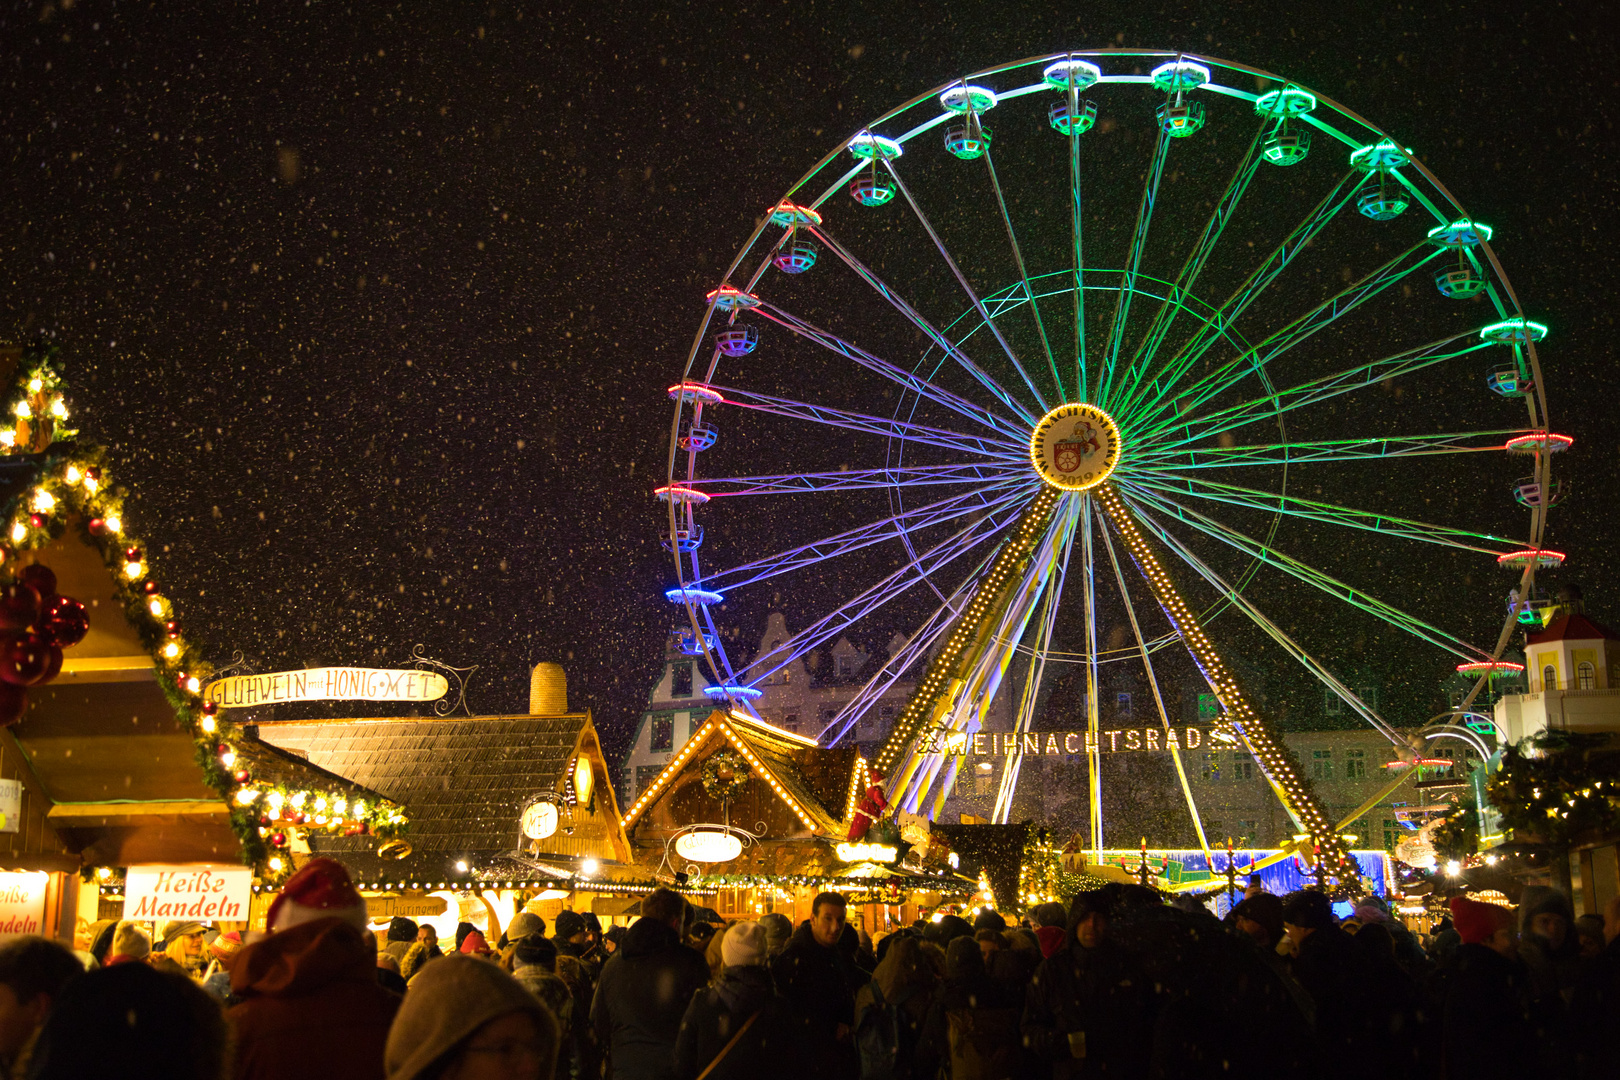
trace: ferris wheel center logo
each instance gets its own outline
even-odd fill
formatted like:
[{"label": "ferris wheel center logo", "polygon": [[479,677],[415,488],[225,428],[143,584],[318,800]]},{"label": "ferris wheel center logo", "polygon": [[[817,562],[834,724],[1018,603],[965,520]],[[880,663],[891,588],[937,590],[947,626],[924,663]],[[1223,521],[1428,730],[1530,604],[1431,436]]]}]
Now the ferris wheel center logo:
[{"label": "ferris wheel center logo", "polygon": [[1120,439],[1117,425],[1104,411],[1088,404],[1067,404],[1052,410],[1037,424],[1031,443],[1031,457],[1036,470],[1047,483],[1065,490],[1086,490],[1099,484],[1112,473],[1118,461]]}]

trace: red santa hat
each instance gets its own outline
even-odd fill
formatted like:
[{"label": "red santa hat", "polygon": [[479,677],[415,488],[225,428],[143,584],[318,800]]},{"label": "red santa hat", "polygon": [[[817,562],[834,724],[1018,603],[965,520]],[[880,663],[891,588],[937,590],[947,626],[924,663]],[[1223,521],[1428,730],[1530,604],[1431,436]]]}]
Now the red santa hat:
[{"label": "red santa hat", "polygon": [[1450,899],[1449,904],[1452,913],[1454,926],[1464,944],[1482,944],[1499,929],[1512,929],[1514,924],[1514,914],[1512,910],[1498,905],[1480,902],[1459,896]]},{"label": "red santa hat", "polygon": [[361,930],[366,929],[368,921],[365,901],[356,890],[345,867],[330,858],[318,857],[310,860],[287,881],[281,892],[272,903],[267,916],[267,926],[272,933],[283,931],[300,924],[324,918],[340,918]]}]

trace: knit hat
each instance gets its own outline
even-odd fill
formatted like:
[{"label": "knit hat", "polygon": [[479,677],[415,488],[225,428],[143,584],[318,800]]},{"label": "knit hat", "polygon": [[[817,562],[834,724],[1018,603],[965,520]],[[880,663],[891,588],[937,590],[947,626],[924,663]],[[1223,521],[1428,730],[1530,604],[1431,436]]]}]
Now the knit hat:
[{"label": "knit hat", "polygon": [[792,922],[782,913],[774,912],[763,915],[758,921],[765,931],[767,938],[767,951],[772,956],[779,954],[786,948],[794,932]]},{"label": "knit hat", "polygon": [[1231,912],[1236,916],[1246,918],[1264,927],[1273,944],[1283,936],[1284,908],[1282,899],[1270,893],[1258,893],[1237,904]]},{"label": "knit hat", "polygon": [[1354,915],[1362,924],[1387,922],[1391,918],[1389,909],[1385,900],[1379,896],[1370,894],[1358,900],[1356,904]]},{"label": "knit hat", "polygon": [[[604,940],[613,943],[616,948],[622,946],[624,940],[628,935],[628,927],[617,925],[608,929],[604,935]],[[785,948],[786,939],[785,937],[783,943]]]},{"label": "knit hat", "polygon": [[506,936],[509,942],[516,942],[531,936],[545,936],[545,922],[539,915],[526,911],[521,911],[513,918],[506,931]]},{"label": "knit hat", "polygon": [[1574,912],[1568,898],[1561,890],[1551,886],[1527,885],[1521,893],[1519,907],[1521,932],[1529,932],[1531,921],[1539,914],[1555,914],[1560,916],[1568,923],[1573,924]]},{"label": "knit hat", "polygon": [[766,964],[768,956],[768,940],[765,928],[755,921],[739,921],[731,926],[725,933],[721,948],[723,962],[727,968]]},{"label": "knit hat", "polygon": [[533,1017],[543,1049],[540,1076],[551,1076],[559,1042],[557,1023],[546,1009],[521,983],[495,965],[469,956],[452,955],[427,966],[415,977],[390,1029],[385,1051],[386,1080],[418,1080],[489,1021],[520,1011]]},{"label": "knit hat", "polygon": [[166,947],[180,937],[204,931],[205,927],[201,922],[180,920],[176,920],[165,923],[161,931],[162,941]]},{"label": "knit hat", "polygon": [[549,971],[555,971],[558,952],[555,943],[540,934],[534,934],[520,940],[514,950],[515,962],[520,966],[539,966]]},{"label": "knit hat", "polygon": [[991,908],[985,908],[978,913],[972,924],[975,931],[988,929],[998,931],[1004,931],[1008,927],[1005,918]]},{"label": "knit hat", "polygon": [[345,867],[331,858],[318,857],[310,860],[286,882],[281,892],[272,903],[267,914],[267,928],[273,933],[322,918],[341,918],[363,932],[367,927],[366,903],[354,887]]},{"label": "knit hat", "polygon": [[240,933],[236,930],[218,935],[209,945],[209,950],[222,964],[227,965],[232,961],[243,945]]},{"label": "knit hat", "polygon": [[1324,892],[1306,889],[1291,892],[1282,900],[1282,916],[1284,923],[1307,929],[1318,930],[1335,925],[1335,920],[1330,899]]},{"label": "knit hat", "polygon": [[129,957],[135,959],[145,958],[151,951],[151,940],[144,928],[133,922],[124,921],[119,923],[114,934],[112,955]]},{"label": "knit hat", "polygon": [[473,930],[464,936],[462,943],[458,951],[463,954],[475,954],[486,953],[490,951],[484,936],[478,930]]},{"label": "knit hat", "polygon": [[584,932],[586,928],[585,921],[579,913],[565,908],[556,917],[554,921],[555,937],[560,940],[567,941],[576,934]]},{"label": "knit hat", "polygon": [[395,916],[390,920],[386,935],[386,941],[392,942],[399,941],[409,942],[416,939],[419,929],[417,923],[410,919],[400,916]]},{"label": "knit hat", "polygon": [[1482,944],[1500,929],[1512,929],[1514,922],[1512,910],[1498,905],[1483,903],[1463,897],[1452,897],[1449,902],[1456,930],[1464,944]]}]

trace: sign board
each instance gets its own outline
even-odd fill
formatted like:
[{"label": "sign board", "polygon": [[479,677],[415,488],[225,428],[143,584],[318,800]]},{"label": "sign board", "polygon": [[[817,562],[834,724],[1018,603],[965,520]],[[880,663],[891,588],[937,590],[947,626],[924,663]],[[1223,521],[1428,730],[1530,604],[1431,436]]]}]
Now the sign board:
[{"label": "sign board", "polygon": [[532,840],[541,840],[549,837],[556,832],[558,825],[558,810],[554,804],[543,801],[536,801],[528,806],[523,812],[521,820],[521,828],[524,836]]},{"label": "sign board", "polygon": [[46,894],[49,877],[47,873],[8,872],[0,874],[0,940],[16,936],[41,934],[45,911]]},{"label": "sign board", "polygon": [[125,883],[124,920],[156,921],[179,920],[248,922],[252,890],[252,871],[245,867],[222,867],[191,865],[148,865],[131,867],[127,870]]},{"label": "sign board", "polygon": [[1198,749],[1208,744],[1208,731],[1197,727],[1147,727],[1141,728],[1100,730],[1095,737],[1084,731],[976,732],[966,738],[960,747],[939,746],[941,735],[935,735],[935,751],[957,750],[979,756],[1008,755],[1075,755],[1087,753],[1148,752]]},{"label": "sign board", "polygon": [[442,675],[428,671],[409,669],[377,669],[353,667],[327,667],[258,675],[233,675],[209,683],[204,691],[205,698],[223,708],[240,708],[319,700],[355,700],[425,702],[438,700],[448,692],[448,680]]},{"label": "sign board", "polygon": [[0,833],[18,833],[20,828],[22,784],[19,779],[0,780]]},{"label": "sign board", "polygon": [[735,859],[741,854],[742,844],[738,837],[726,832],[703,830],[683,834],[676,839],[675,848],[679,857],[698,863],[713,863],[728,862]]},{"label": "sign board", "polygon": [[447,901],[441,896],[412,896],[390,897],[365,897],[369,921],[376,922],[398,917],[415,919],[436,917],[444,914],[447,909]]}]

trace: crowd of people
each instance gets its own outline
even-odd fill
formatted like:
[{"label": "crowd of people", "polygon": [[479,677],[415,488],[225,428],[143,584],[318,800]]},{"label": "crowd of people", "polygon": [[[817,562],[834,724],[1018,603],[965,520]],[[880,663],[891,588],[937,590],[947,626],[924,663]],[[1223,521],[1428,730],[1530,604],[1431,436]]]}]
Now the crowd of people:
[{"label": "crowd of people", "polygon": [[176,1080],[637,1080],[1007,1080],[1011,1078],[1188,1077],[1594,1078],[1620,1076],[1620,897],[1600,916],[1576,918],[1564,893],[1529,886],[1517,907],[1458,896],[1438,930],[1420,941],[1375,897],[1364,897],[1344,919],[1320,891],[1275,896],[1254,887],[1223,921],[1194,900],[1169,903],[1151,888],[1114,884],[1032,909],[1016,925],[989,908],[968,919],[947,914],[872,939],[848,923],[845,897],[825,891],[797,927],[780,913],[718,926],[669,889],[648,894],[633,925],[604,931],[594,916],[563,910],[552,923],[521,911],[502,929],[492,910],[486,933],[462,922],[452,946],[427,925],[396,917],[380,942],[369,928],[366,906],[341,864],[314,858],[290,879],[269,909],[265,935],[208,934],[200,923],[167,923],[156,941],[133,922],[98,927],[88,950],[77,953],[44,938],[19,938],[0,948],[0,1062],[7,1078],[160,1077]]}]

